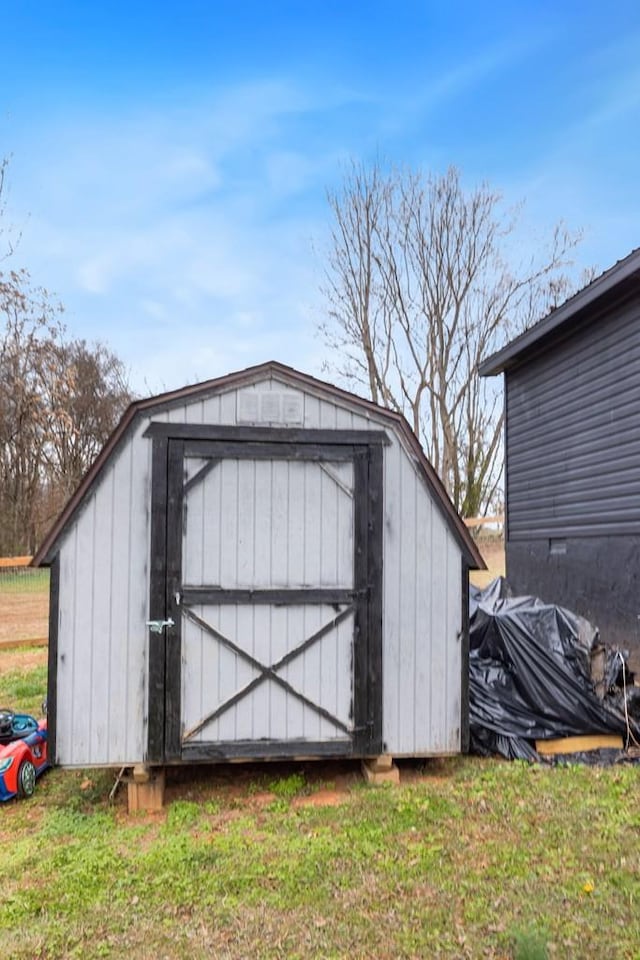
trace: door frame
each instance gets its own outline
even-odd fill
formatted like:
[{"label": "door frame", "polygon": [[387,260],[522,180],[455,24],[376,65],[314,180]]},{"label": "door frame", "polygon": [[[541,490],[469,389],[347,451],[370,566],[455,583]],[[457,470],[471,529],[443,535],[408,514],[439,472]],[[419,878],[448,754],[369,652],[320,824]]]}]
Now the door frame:
[{"label": "door frame", "polygon": [[[374,756],[382,753],[382,610],[383,560],[383,446],[391,443],[385,431],[308,429],[152,422],[143,434],[152,440],[150,567],[149,572],[149,620],[174,621],[159,633],[149,630],[147,762],[155,763],[215,759],[310,756]],[[266,740],[195,744],[184,750],[181,740],[182,616],[179,603],[182,575],[184,464],[185,452],[196,453],[201,450],[221,458],[326,460],[339,459],[352,460],[354,476],[354,570],[353,597],[355,604],[353,682],[354,734],[348,741]],[[309,593],[319,603],[324,591],[310,588]],[[300,603],[300,590],[294,592]]]}]

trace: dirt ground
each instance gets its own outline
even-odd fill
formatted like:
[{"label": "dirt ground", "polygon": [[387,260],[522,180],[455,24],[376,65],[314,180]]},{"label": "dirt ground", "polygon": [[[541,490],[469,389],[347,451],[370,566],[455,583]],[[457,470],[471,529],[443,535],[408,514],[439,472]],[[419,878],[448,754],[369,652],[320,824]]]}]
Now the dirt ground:
[{"label": "dirt ground", "polygon": [[0,645],[0,675],[17,672],[26,672],[36,667],[42,666],[47,663],[48,653],[48,648],[45,646],[35,649],[31,648],[26,649],[22,648],[3,649]]},{"label": "dirt ground", "polygon": [[1,602],[0,617],[0,643],[19,640],[46,640],[48,632],[49,593],[10,593],[6,592],[0,598]]},{"label": "dirt ground", "polygon": [[486,586],[496,577],[505,575],[505,555],[504,542],[502,538],[494,537],[496,538],[482,538],[478,540],[477,544],[488,567],[487,571],[473,571],[470,576],[470,580],[475,586],[482,587]]},{"label": "dirt ground", "polygon": [[[351,791],[363,781],[360,761],[350,760],[310,760],[312,761],[231,763],[212,766],[188,765],[168,768],[165,795],[165,806],[178,799],[203,803],[214,794],[241,807],[264,808],[282,796],[279,786],[290,778],[301,777],[306,789],[291,801],[293,807],[327,807],[338,806],[347,800]],[[401,783],[419,783],[427,779],[435,780],[447,765],[447,758],[434,758],[429,760],[417,759],[405,759],[397,761]],[[119,795],[119,802],[124,810],[126,797],[124,789]]]}]

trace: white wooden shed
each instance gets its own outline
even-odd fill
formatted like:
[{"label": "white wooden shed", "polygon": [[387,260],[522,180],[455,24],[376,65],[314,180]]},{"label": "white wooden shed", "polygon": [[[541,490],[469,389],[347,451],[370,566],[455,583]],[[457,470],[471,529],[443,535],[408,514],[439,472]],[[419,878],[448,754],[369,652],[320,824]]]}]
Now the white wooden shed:
[{"label": "white wooden shed", "polygon": [[49,716],[51,749],[56,762],[67,766],[158,764],[245,758],[435,756],[467,749],[467,570],[485,565],[404,418],[278,363],[270,363],[132,404],[43,543],[34,562],[52,567],[49,657]]}]

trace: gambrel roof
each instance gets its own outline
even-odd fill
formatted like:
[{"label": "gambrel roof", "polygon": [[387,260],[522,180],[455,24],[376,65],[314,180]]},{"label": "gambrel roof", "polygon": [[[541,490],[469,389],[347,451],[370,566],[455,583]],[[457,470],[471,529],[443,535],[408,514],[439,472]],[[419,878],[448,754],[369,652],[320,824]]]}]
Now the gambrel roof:
[{"label": "gambrel roof", "polygon": [[275,361],[270,361],[235,373],[132,402],[128,407],[114,431],[42,542],[32,562],[34,566],[49,565],[57,553],[59,542],[73,521],[77,513],[98,482],[104,469],[120,445],[140,418],[156,414],[191,400],[195,402],[225,391],[254,384],[270,377],[294,388],[305,390],[325,399],[334,400],[393,428],[418,467],[434,500],[461,549],[466,563],[473,569],[486,569],[485,563],[467,528],[456,511],[439,478],[427,458],[416,436],[403,416],[367,400]]}]

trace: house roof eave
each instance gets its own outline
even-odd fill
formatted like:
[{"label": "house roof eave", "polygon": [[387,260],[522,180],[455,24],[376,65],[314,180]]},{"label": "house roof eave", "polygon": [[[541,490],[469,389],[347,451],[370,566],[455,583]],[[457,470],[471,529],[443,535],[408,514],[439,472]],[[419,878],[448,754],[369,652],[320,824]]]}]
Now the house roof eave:
[{"label": "house roof eave", "polygon": [[478,371],[481,376],[486,377],[495,376],[504,372],[522,360],[523,355],[537,347],[542,345],[542,341],[560,334],[568,323],[576,319],[578,315],[594,308],[605,297],[623,290],[628,282],[636,279],[640,280],[640,248],[636,248],[625,258],[614,265],[562,304],[554,309],[550,313],[479,364]]}]

